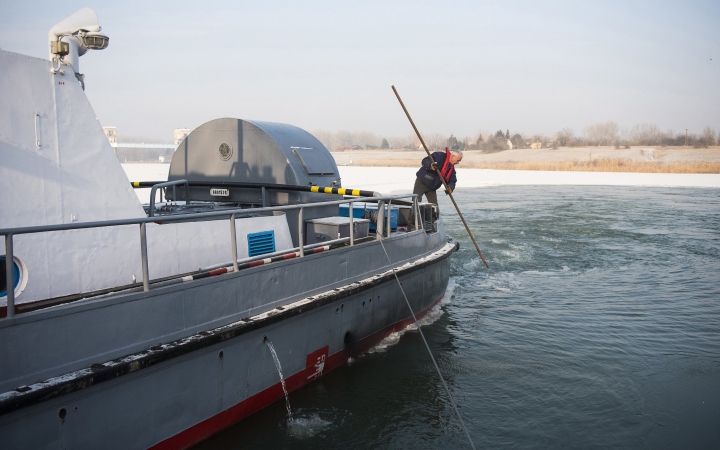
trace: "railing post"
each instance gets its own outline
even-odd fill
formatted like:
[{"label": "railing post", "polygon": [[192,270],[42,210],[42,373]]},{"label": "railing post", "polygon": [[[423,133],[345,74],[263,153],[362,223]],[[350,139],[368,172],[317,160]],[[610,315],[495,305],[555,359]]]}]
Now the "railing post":
[{"label": "railing post", "polygon": [[299,208],[298,221],[298,232],[299,252],[299,256],[302,257],[304,256],[304,234],[303,230],[304,226],[303,219],[303,207]]},{"label": "railing post", "polygon": [[149,218],[154,216],[155,202],[155,197],[157,188],[158,187],[154,186],[151,188],[150,201],[148,214]]},{"label": "railing post", "polygon": [[378,211],[376,221],[376,240],[380,240],[384,231],[384,202],[379,200],[378,205]]},{"label": "railing post", "polygon": [[269,202],[267,198],[267,194],[265,186],[262,186],[261,189],[262,205],[263,207],[267,207],[269,206]]},{"label": "railing post", "polygon": [[386,237],[390,238],[391,234],[391,227],[392,209],[391,204],[392,206],[392,200],[388,200],[387,215],[388,215],[387,222],[387,233]]},{"label": "railing post", "polygon": [[419,230],[419,212],[418,199],[417,195],[414,195],[413,200],[413,213],[415,224],[415,231]]},{"label": "railing post", "polygon": [[140,225],[141,254],[142,269],[143,285],[143,289],[145,292],[149,291],[149,278],[148,263],[147,248],[146,227],[146,223],[142,222]]},{"label": "railing post", "polygon": [[353,202],[349,202],[349,230],[350,246],[354,246],[354,227],[353,206]]},{"label": "railing post", "polygon": [[237,246],[236,225],[235,218],[235,214],[232,214],[230,218],[230,227],[232,248],[232,252],[233,266],[234,272],[238,272],[239,268],[238,267]]},{"label": "railing post", "polygon": [[11,318],[15,315],[14,294],[15,287],[14,278],[14,268],[15,266],[13,252],[13,235],[8,233],[5,237],[5,247],[6,269],[5,278],[6,276],[7,302],[7,310],[6,317]]}]

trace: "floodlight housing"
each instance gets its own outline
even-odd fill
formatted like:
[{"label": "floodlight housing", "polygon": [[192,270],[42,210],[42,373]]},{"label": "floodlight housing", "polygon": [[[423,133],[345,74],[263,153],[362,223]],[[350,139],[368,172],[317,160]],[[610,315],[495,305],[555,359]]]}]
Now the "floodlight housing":
[{"label": "floodlight housing", "polygon": [[52,73],[64,73],[60,65],[70,66],[84,89],[84,75],[79,72],[79,57],[83,55],[89,50],[101,50],[107,48],[109,41],[108,37],[100,33],[101,29],[99,25],[96,13],[91,8],[83,8],[51,28],[48,34],[50,59],[53,63]]},{"label": "floodlight housing", "polygon": [[94,50],[102,50],[108,47],[109,41],[109,37],[108,37],[97,32],[87,32],[82,37],[82,41],[84,45],[87,49]]}]

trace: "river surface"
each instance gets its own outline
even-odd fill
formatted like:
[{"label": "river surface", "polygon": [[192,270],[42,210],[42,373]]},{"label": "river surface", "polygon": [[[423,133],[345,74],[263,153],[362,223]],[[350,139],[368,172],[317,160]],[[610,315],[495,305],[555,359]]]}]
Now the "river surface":
[{"label": "river surface", "polygon": [[[440,194],[447,231],[461,242],[461,250],[452,257],[452,273],[448,296],[434,322],[422,328],[477,448],[720,448],[720,189],[565,186],[504,186],[458,191],[456,197],[491,267],[485,270],[450,203]],[[417,331],[409,331],[349,364],[337,369],[289,396],[295,420],[290,426],[282,399],[196,447],[202,449],[261,449],[470,448]]]}]

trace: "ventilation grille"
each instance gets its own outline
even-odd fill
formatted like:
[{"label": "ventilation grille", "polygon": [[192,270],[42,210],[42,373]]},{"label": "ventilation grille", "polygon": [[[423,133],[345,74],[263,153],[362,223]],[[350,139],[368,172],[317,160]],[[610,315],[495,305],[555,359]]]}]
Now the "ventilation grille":
[{"label": "ventilation grille", "polygon": [[251,257],[268,253],[272,253],[276,251],[274,235],[274,230],[255,233],[247,234],[248,246],[248,255]]}]

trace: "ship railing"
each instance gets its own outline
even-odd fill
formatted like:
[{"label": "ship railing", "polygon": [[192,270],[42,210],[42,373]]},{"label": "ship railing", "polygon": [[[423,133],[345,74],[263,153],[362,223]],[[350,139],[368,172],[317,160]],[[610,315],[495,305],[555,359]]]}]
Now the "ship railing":
[{"label": "ship railing", "polygon": [[[377,226],[376,239],[391,236],[392,202],[412,205],[414,223],[410,224],[415,232],[424,226],[419,219],[420,212],[416,193],[396,195],[367,197],[356,197],[346,196],[344,200],[251,208],[224,209],[219,211],[124,219],[9,228],[0,229],[0,236],[4,236],[5,250],[5,272],[7,299],[7,318],[12,318],[15,314],[15,270],[13,241],[15,236],[40,233],[134,225],[138,225],[140,233],[140,246],[142,269],[142,281],[143,291],[149,291],[151,281],[149,276],[146,227],[148,223],[196,222],[216,218],[229,218],[231,237],[231,251],[234,271],[238,269],[237,246],[237,238],[235,227],[235,218],[255,217],[261,214],[295,210],[299,210],[298,219],[298,241],[299,257],[305,257],[305,251],[316,247],[316,245],[304,245],[304,233],[303,212],[307,209],[347,204],[349,208],[349,238],[339,239],[355,246],[353,207],[355,202],[370,203],[378,203]],[[267,255],[259,255],[258,258],[265,258]],[[387,221],[385,212],[387,203]]]},{"label": "ship railing", "polygon": [[162,194],[163,190],[160,188],[173,187],[173,196],[176,200],[177,197],[176,186],[184,184],[185,186],[185,194],[187,198],[189,191],[189,185],[188,181],[183,179],[184,180],[179,180],[171,181],[155,184],[151,188],[150,200],[148,216],[153,218],[155,211],[156,190],[161,189],[161,202],[162,200]]}]

